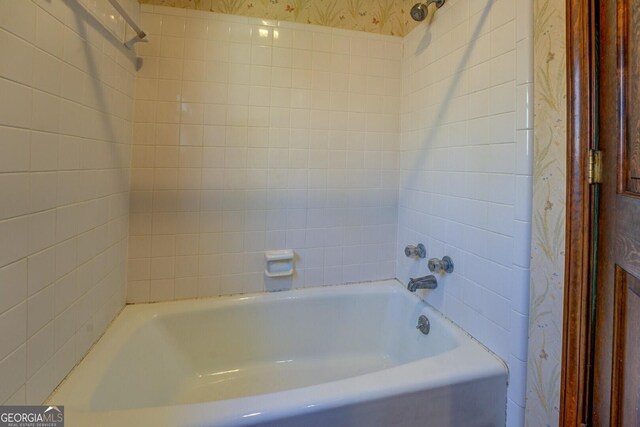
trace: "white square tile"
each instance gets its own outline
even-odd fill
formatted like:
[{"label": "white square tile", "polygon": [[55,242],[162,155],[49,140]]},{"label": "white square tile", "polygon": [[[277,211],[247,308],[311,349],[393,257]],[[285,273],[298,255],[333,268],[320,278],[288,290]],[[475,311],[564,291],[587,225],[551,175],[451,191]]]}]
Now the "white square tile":
[{"label": "white square tile", "polygon": [[516,44],[515,25],[515,21],[509,21],[509,22],[495,29],[491,33],[491,53],[494,57],[515,49]]},{"label": "white square tile", "polygon": [[27,336],[27,303],[22,303],[0,314],[0,338],[2,339],[3,345],[0,349],[0,360],[4,359],[4,358],[26,342]]},{"label": "white square tile", "polygon": [[528,343],[528,316],[517,312],[512,309],[510,317],[510,327],[511,335],[513,338],[511,342],[511,352],[519,361],[527,361]]},{"label": "white square tile", "polygon": [[528,37],[518,41],[516,48],[517,58],[516,71],[516,82],[518,85],[526,83],[533,83],[533,37]]},{"label": "white square tile", "polygon": [[56,245],[55,247],[56,279],[61,277],[70,272],[77,267],[77,240],[73,238]]},{"label": "white square tile", "polygon": [[184,40],[182,37],[166,36],[162,36],[160,39],[159,56],[165,58],[183,58],[184,54]]},{"label": "white square tile", "polygon": [[0,174],[0,199],[4,201],[0,209],[0,219],[4,219],[26,214],[29,210],[29,200],[24,196],[29,193],[29,175],[25,173],[9,173],[5,174]]},{"label": "white square tile", "polygon": [[0,362],[0,380],[4,386],[0,390],[0,401],[3,405],[18,404],[24,404],[25,402],[21,401],[19,397],[15,396],[24,384],[27,378],[26,373],[26,346],[22,345],[18,349],[2,360]]},{"label": "white square tile", "polygon": [[0,172],[15,172],[28,171],[30,163],[30,151],[31,145],[30,141],[31,137],[29,131],[22,129],[13,128],[0,126]]},{"label": "white square tile", "polygon": [[49,286],[31,296],[27,301],[27,331],[28,337],[31,337],[45,325],[54,319],[54,286]]},{"label": "white square tile", "polygon": [[0,269],[0,313],[3,313],[16,305],[26,299],[27,293],[27,289],[26,285],[27,281],[27,261],[23,259]]},{"label": "white square tile", "polygon": [[494,115],[516,111],[516,105],[515,82],[511,80],[511,82],[496,86],[490,89],[489,102],[489,114]]},{"label": "white square tile", "polygon": [[42,91],[57,95],[61,95],[64,65],[61,60],[43,51],[35,50],[34,52],[33,67],[33,87]]},{"label": "white square tile", "polygon": [[0,266],[5,266],[24,257],[28,254],[28,226],[29,222],[27,217],[23,216],[3,221],[0,221]]},{"label": "white square tile", "polygon": [[24,128],[29,128],[32,122],[32,113],[31,109],[32,101],[32,90],[26,86],[0,78],[0,91],[5,99],[11,99],[12,103],[4,103],[0,104],[0,125],[14,126]]},{"label": "white square tile", "polygon": [[531,241],[531,222],[515,221],[514,250],[514,264],[523,268],[529,268],[531,261],[531,255],[529,246]]},{"label": "white square tile", "polygon": [[31,2],[18,2],[5,0],[0,3],[0,27],[31,43],[35,40],[36,24],[36,6]]},{"label": "white square tile", "polygon": [[63,39],[64,27],[62,23],[43,9],[37,8],[36,19],[36,25],[35,44],[40,48],[58,58],[62,58],[63,54],[63,44],[59,42]]},{"label": "white square tile", "polygon": [[11,60],[4,60],[0,65],[0,76],[14,81],[28,85],[32,83],[33,77],[34,53],[35,49],[30,44],[16,36],[6,31],[0,30],[0,55],[4,58],[11,58]]},{"label": "white square tile", "polygon": [[27,380],[26,387],[26,396],[27,402],[38,404],[44,401],[50,392],[49,390],[53,390],[57,384],[53,369],[53,359],[49,359],[42,368],[41,368]]},{"label": "white square tile", "polygon": [[517,97],[517,129],[532,129],[533,127],[534,106],[533,97],[533,84],[526,84],[517,86],[516,99]]},{"label": "white square tile", "polygon": [[511,293],[512,309],[528,317],[530,304],[529,305],[530,294],[529,290],[530,282],[530,270],[514,266],[513,271],[514,282],[511,288]]},{"label": "white square tile", "polygon": [[515,212],[514,219],[527,222],[531,221],[532,211],[532,193],[533,191],[532,176],[518,176],[516,179],[516,191]]},{"label": "white square tile", "polygon": [[533,37],[533,24],[534,20],[533,1],[531,0],[518,0],[516,3],[516,13],[517,35],[517,40],[519,41],[528,37]]},{"label": "white square tile", "polygon": [[186,21],[186,17],[178,16],[164,15],[162,18],[161,34],[164,35],[179,37],[183,37],[185,35]]},{"label": "white square tile", "polygon": [[496,28],[501,26],[510,21],[515,19],[516,15],[516,3],[510,0],[497,0],[491,7],[491,11],[490,15],[492,28]]}]

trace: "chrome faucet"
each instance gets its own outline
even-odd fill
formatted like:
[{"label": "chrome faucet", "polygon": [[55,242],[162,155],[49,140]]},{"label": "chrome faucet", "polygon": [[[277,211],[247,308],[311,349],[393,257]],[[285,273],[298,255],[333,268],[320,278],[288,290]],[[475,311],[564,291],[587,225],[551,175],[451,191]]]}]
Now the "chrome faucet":
[{"label": "chrome faucet", "polygon": [[415,246],[411,245],[407,245],[405,248],[405,255],[408,257],[421,258],[425,258],[426,256],[426,250],[425,246],[421,243],[420,243]]},{"label": "chrome faucet", "polygon": [[414,292],[418,289],[437,289],[437,278],[433,275],[426,276],[414,279],[415,278],[410,278],[407,288],[410,292]]},{"label": "chrome faucet", "polygon": [[431,258],[428,262],[428,268],[430,272],[438,274],[452,273],[454,270],[454,265],[452,260],[449,256],[445,256],[441,259],[435,258]]}]

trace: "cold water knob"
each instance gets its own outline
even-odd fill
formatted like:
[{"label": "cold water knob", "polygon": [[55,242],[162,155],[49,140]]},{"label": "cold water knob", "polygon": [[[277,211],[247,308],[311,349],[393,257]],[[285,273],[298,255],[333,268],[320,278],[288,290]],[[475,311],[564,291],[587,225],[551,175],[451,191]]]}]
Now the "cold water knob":
[{"label": "cold water knob", "polygon": [[452,273],[454,269],[454,265],[452,260],[449,256],[445,256],[441,259],[433,258],[428,261],[428,268],[430,272],[437,274]]},{"label": "cold water knob", "polygon": [[425,246],[421,243],[420,242],[417,246],[409,245],[405,247],[405,255],[408,257],[425,258],[426,256],[426,250]]}]

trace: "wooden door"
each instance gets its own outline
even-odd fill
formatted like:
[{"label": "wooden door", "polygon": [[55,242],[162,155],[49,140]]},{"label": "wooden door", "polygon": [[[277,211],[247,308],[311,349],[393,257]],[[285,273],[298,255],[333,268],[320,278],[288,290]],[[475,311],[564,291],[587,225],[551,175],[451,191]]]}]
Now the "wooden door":
[{"label": "wooden door", "polygon": [[598,104],[599,144],[603,160],[603,173],[600,191],[597,245],[597,260],[592,405],[592,421],[594,426],[617,426],[640,427],[640,0],[601,0],[598,7],[599,33],[599,100]]}]

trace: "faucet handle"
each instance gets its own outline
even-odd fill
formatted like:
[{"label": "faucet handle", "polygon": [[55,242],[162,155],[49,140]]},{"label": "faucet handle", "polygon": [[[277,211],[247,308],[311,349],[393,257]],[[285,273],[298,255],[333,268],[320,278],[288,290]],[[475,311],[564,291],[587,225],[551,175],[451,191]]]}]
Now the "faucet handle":
[{"label": "faucet handle", "polygon": [[408,257],[426,258],[426,250],[425,246],[421,243],[420,242],[417,246],[409,245],[405,247],[405,255]]},{"label": "faucet handle", "polygon": [[441,259],[433,258],[428,261],[428,268],[430,272],[438,274],[448,273],[452,273],[454,270],[454,265],[452,260],[449,256],[445,256]]}]

